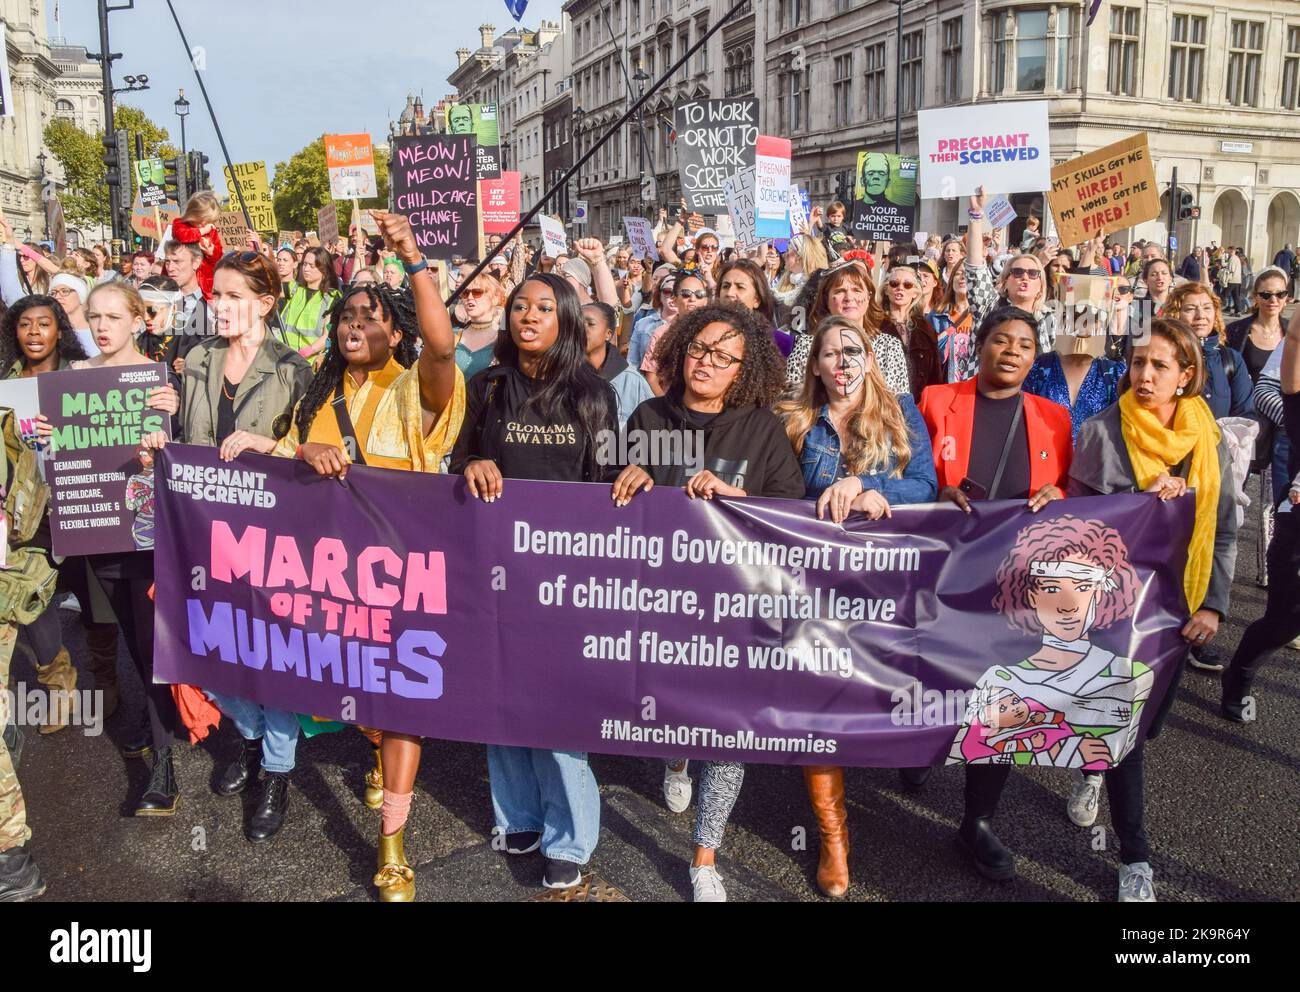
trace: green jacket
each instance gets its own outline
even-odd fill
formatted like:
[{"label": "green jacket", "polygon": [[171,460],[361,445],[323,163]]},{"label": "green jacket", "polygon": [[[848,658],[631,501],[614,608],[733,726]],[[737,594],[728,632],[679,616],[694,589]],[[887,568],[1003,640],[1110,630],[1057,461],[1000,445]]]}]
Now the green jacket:
[{"label": "green jacket", "polygon": [[[237,387],[233,404],[236,428],[270,438],[278,438],[286,434],[294,408],[303,396],[312,378],[312,370],[307,361],[268,333],[247,373]],[[182,419],[184,443],[215,446],[219,404],[225,380],[224,373],[230,344],[223,338],[207,338],[195,346],[187,357],[183,378]]]}]

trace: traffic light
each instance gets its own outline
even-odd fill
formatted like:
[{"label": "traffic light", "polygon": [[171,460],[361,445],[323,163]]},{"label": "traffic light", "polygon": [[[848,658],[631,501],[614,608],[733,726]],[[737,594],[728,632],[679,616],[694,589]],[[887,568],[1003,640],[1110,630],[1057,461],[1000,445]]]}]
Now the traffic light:
[{"label": "traffic light", "polygon": [[201,190],[211,189],[211,181],[207,166],[209,159],[208,155],[198,151],[188,152],[189,164],[189,189],[194,192]]},{"label": "traffic light", "polygon": [[1199,217],[1199,208],[1194,205],[1194,198],[1192,192],[1180,188],[1178,196],[1178,202],[1177,217],[1179,221],[1185,221],[1195,219]]},{"label": "traffic light", "polygon": [[852,191],[849,185],[849,173],[842,171],[836,174],[836,190],[835,199],[846,204],[852,200]]},{"label": "traffic light", "polygon": [[165,186],[169,200],[173,199],[183,210],[189,197],[189,186],[185,159],[178,157],[164,160],[165,178]]},{"label": "traffic light", "polygon": [[130,161],[127,131],[119,129],[111,135],[104,135],[102,140],[105,150],[104,162],[106,169],[106,184],[110,190],[110,210],[130,212],[132,202],[132,185],[130,173]]}]

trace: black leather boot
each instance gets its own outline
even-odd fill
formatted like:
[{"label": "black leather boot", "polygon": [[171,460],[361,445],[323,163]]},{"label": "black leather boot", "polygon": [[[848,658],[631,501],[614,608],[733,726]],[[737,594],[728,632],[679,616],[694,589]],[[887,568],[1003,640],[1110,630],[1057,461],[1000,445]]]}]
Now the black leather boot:
[{"label": "black leather boot", "polygon": [[148,719],[139,727],[123,745],[121,749],[124,757],[131,759],[137,759],[144,758],[152,752],[152,732]]},{"label": "black leather boot", "polygon": [[170,816],[174,814],[179,803],[179,792],[173,764],[173,748],[169,745],[156,750],[154,763],[148,787],[135,808],[134,816]]},{"label": "black leather boot", "polygon": [[927,766],[916,768],[900,768],[898,772],[900,784],[905,792],[914,793],[920,791],[925,785],[932,773],[932,768]]},{"label": "black leather boot", "polygon": [[46,887],[35,862],[31,857],[26,844],[0,852],[0,903],[9,902],[22,902],[37,898],[45,892]]},{"label": "black leather boot", "polygon": [[275,835],[281,828],[286,817],[289,803],[289,774],[268,772],[263,776],[262,791],[250,822],[247,834],[249,840],[255,842],[267,840]]},{"label": "black leather boot", "polygon": [[11,763],[16,773],[20,763],[24,742],[24,735],[20,727],[13,723],[6,723],[3,729],[3,741],[5,746],[9,751]]},{"label": "black leather boot", "polygon": [[262,738],[241,739],[241,748],[237,759],[225,768],[219,777],[214,787],[217,795],[230,796],[243,792],[251,782],[255,781],[261,764],[262,748]]},{"label": "black leather boot", "polygon": [[987,878],[996,881],[1010,880],[1015,874],[1014,857],[998,838],[992,828],[991,820],[987,818],[977,818],[972,820],[963,820],[957,835],[958,844],[973,859],[976,869]]},{"label": "black leather boot", "polygon": [[1221,711],[1224,718],[1236,723],[1246,723],[1246,697],[1251,694],[1251,681],[1242,677],[1237,669],[1230,667],[1223,673],[1222,684]]}]

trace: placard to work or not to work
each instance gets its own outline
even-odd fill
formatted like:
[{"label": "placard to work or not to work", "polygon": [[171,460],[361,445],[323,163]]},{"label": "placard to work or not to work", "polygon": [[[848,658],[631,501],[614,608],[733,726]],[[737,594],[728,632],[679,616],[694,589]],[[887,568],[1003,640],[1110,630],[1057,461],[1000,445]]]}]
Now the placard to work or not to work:
[{"label": "placard to work or not to work", "polygon": [[1051,170],[1051,189],[1047,196],[1063,245],[1075,244],[1160,217],[1161,212],[1159,191],[1149,150],[1147,133],[1143,132],[1066,162]]},{"label": "placard to work or not to work", "polygon": [[755,165],[758,134],[758,101],[754,99],[695,100],[678,106],[675,111],[676,144],[683,195],[691,211],[709,214],[721,213],[726,204],[723,188],[724,181],[741,169]]},{"label": "placard to work or not to work", "polygon": [[167,384],[166,369],[161,363],[42,373],[37,379],[41,410],[54,428],[47,457],[47,478],[51,487],[52,550],[58,555],[79,555],[147,550],[153,547],[154,488],[151,457],[140,457],[140,438],[157,430],[170,434],[170,417],[147,406],[149,391]]},{"label": "placard to work or not to work", "polygon": [[475,161],[475,138],[471,135],[420,135],[398,137],[393,140],[391,190],[395,210],[408,218],[419,246],[426,257],[447,260],[457,256],[472,258],[478,256],[478,184]]}]

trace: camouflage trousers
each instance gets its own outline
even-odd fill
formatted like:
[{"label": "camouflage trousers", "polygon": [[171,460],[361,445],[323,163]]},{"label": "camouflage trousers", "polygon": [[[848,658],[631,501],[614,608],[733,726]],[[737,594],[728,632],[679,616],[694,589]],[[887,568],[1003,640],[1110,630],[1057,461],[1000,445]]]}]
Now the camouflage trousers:
[{"label": "camouflage trousers", "polygon": [[[31,833],[26,823],[25,806],[17,776],[7,747],[0,737],[0,852],[25,844],[30,839]],[[10,665],[17,637],[17,627],[11,623],[0,623],[0,727],[15,717],[9,713],[9,699],[8,688]]]}]

